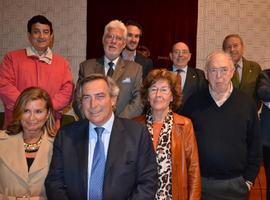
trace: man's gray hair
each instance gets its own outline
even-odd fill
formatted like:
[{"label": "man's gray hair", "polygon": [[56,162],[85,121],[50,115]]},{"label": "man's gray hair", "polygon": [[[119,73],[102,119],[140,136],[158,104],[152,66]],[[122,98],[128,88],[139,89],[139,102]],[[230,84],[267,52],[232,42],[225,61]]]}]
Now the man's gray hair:
[{"label": "man's gray hair", "polygon": [[111,21],[106,25],[104,29],[103,39],[104,41],[105,37],[109,31],[109,29],[115,28],[119,28],[119,29],[123,30],[123,37],[126,41],[127,35],[127,29],[124,23],[119,20],[113,20]]},{"label": "man's gray hair", "polygon": [[229,66],[233,69],[234,69],[234,64],[231,56],[229,56],[231,55],[223,51],[216,51],[211,53],[207,56],[206,61],[205,68],[206,72],[208,69],[212,64],[212,63],[216,57],[221,55],[222,56],[223,56],[227,58],[229,62]]},{"label": "man's gray hair", "polygon": [[120,89],[119,88],[115,81],[110,77],[102,74],[92,74],[88,76],[81,81],[80,80],[79,87],[79,91],[78,98],[81,100],[83,94],[82,89],[84,85],[84,84],[97,80],[104,80],[107,84],[109,88],[109,92],[111,97],[115,97],[117,98],[119,94]]}]

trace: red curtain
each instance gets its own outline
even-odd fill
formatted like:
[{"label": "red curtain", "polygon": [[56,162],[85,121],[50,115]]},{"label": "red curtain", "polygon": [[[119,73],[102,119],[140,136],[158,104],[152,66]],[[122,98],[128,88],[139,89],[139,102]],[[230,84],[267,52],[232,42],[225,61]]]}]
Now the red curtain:
[{"label": "red curtain", "polygon": [[110,21],[114,19],[118,19],[124,22],[129,19],[139,22],[143,27],[143,35],[139,44],[149,47],[151,53],[151,57],[154,61],[155,67],[165,67],[170,64],[168,60],[168,55],[173,44],[179,41],[187,43],[190,48],[192,55],[189,65],[195,67],[196,57],[196,42],[197,26],[198,0],[167,0],[169,1],[155,0],[88,0],[87,9],[87,58],[103,56],[102,37],[105,25]]}]

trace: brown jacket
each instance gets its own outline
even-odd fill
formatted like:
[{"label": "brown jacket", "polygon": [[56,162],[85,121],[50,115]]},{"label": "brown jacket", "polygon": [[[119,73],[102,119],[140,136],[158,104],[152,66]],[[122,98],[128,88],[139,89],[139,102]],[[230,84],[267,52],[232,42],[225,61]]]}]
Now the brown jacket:
[{"label": "brown jacket", "polygon": [[[172,133],[172,187],[172,194],[173,200],[200,200],[201,196],[201,184],[199,162],[197,145],[192,123],[188,118],[179,115],[174,112],[173,117],[174,119]],[[139,116],[135,120],[146,124],[146,120],[145,116]]]}]

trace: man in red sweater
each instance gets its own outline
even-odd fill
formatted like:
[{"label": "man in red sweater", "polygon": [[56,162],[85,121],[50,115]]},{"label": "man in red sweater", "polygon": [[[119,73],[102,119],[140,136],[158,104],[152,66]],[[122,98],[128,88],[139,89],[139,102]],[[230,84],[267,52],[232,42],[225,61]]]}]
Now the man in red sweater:
[{"label": "man in red sweater", "polygon": [[5,55],[1,64],[0,65],[0,97],[4,104],[5,110],[5,118],[4,129],[8,126],[12,120],[12,111],[16,100],[20,93],[25,89],[32,86],[36,86],[40,87],[48,92],[52,99],[54,108],[56,112],[56,117],[59,125],[60,124],[61,112],[70,102],[72,97],[73,87],[74,87],[71,73],[68,62],[61,56],[52,52],[49,46],[52,42],[53,34],[52,24],[46,17],[39,15],[33,17],[29,20],[27,25],[28,33],[28,37],[31,45],[25,49],[22,49],[10,52]]}]

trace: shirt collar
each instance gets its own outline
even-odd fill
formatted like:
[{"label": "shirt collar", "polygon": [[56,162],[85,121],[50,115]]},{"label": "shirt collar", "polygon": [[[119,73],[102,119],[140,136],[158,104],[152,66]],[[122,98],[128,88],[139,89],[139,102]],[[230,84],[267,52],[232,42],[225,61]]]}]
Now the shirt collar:
[{"label": "shirt collar", "polygon": [[127,60],[134,61],[136,56],[136,50],[134,51],[132,56],[130,57],[126,49],[125,48],[122,52],[122,56],[124,60]]},{"label": "shirt collar", "polygon": [[210,94],[216,103],[219,107],[225,103],[225,102],[230,96],[233,90],[233,86],[231,81],[230,83],[230,87],[229,88],[223,95],[220,99],[217,99],[217,95],[215,91],[213,91],[211,87],[210,86],[209,84],[209,90]]},{"label": "shirt collar", "polygon": [[26,52],[27,56],[32,57],[30,56],[36,57],[41,61],[46,62],[44,63],[51,64],[52,62],[52,56],[53,58],[52,50],[48,47],[46,51],[45,50],[44,54],[40,55],[38,53],[34,47],[32,45],[31,47],[27,47],[26,50]]},{"label": "shirt collar", "polygon": [[[113,111],[112,114],[109,120],[106,122],[101,126],[98,127],[103,127],[104,128],[106,133],[111,133],[114,120],[115,117]],[[89,122],[90,128],[91,129],[95,129],[93,128],[97,127],[96,125],[91,122]]]},{"label": "shirt collar", "polygon": [[241,58],[236,64],[238,65],[241,70],[243,67],[243,59]]},{"label": "shirt collar", "polygon": [[110,66],[108,64],[109,62],[113,62],[114,63],[114,67],[113,68],[115,68],[115,66],[116,66],[118,61],[120,57],[115,58],[114,60],[109,60],[105,55],[104,58],[104,62],[105,66]]},{"label": "shirt collar", "polygon": [[179,69],[182,69],[184,73],[187,73],[187,70],[188,66],[182,67],[176,67],[174,64],[173,67],[173,71],[176,72],[178,68]]}]

